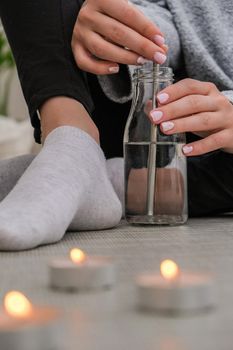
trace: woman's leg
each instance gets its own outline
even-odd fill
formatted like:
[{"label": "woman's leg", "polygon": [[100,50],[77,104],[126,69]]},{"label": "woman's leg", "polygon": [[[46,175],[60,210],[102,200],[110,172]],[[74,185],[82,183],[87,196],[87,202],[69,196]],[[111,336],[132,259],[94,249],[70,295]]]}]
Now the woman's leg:
[{"label": "woman's leg", "polygon": [[[84,117],[87,120],[93,108],[93,104],[87,82],[86,74],[77,67],[73,58],[71,47],[71,40],[73,28],[79,11],[83,1],[71,0],[40,0],[39,2],[23,0],[19,2],[12,0],[2,0],[0,3],[0,15],[14,55],[24,95],[28,105],[33,127],[35,128],[35,136],[37,141],[40,141],[41,126],[37,111],[40,110],[46,122],[44,131],[45,135],[55,127],[62,123],[62,118],[67,119],[63,122],[72,123],[76,118],[76,123],[81,119],[80,127],[82,127]],[[62,105],[65,97],[68,108],[72,109],[72,114],[68,120],[61,112],[57,115],[55,114]],[[57,99],[54,103],[53,97],[63,96],[63,101],[57,106]],[[47,102],[53,100],[53,104]]]},{"label": "woman's leg", "polygon": [[[39,107],[42,118],[42,134],[45,140],[43,149],[32,162],[11,192],[0,204],[0,249],[18,250],[31,248],[41,244],[51,243],[60,239],[75,216],[76,222],[72,228],[99,229],[114,226],[119,222],[121,215],[121,207],[107,175],[105,161],[101,149],[93,138],[97,135],[92,133],[92,123],[88,113],[92,102],[86,77],[74,64],[70,44],[73,23],[77,16],[79,9],[75,0],[49,1],[42,0],[38,3],[21,0],[20,5],[12,0],[4,2],[0,6],[1,13],[16,59],[23,89],[28,103],[31,117],[36,130],[36,136],[39,137],[40,123],[35,112]],[[61,97],[65,99],[62,104]]]}]

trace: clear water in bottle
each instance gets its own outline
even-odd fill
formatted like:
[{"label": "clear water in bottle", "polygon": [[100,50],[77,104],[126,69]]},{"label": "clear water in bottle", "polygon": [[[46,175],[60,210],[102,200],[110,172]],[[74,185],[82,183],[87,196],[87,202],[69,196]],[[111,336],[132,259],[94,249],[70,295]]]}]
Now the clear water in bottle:
[{"label": "clear water in bottle", "polygon": [[134,91],[131,109],[125,128],[124,139],[125,186],[125,216],[127,221],[134,224],[177,225],[185,223],[188,217],[187,198],[187,179],[186,158],[182,151],[182,147],[186,144],[186,138],[184,133],[168,135],[164,134],[161,130],[160,125],[156,126],[151,123],[148,116],[150,112],[153,108],[158,107],[156,100],[156,95],[162,90],[173,83],[173,73],[171,68],[167,67],[161,67],[154,69],[150,63],[136,70],[134,76]]},{"label": "clear water in bottle", "polygon": [[[152,224],[159,224],[176,225],[184,223],[187,219],[186,208],[187,205],[185,195],[187,190],[186,177],[186,157],[183,155],[182,148],[184,144],[178,143],[160,142],[153,145],[149,142],[130,142],[125,144],[125,156],[127,160],[125,164],[125,212],[126,218],[129,223]],[[155,186],[154,186],[155,192],[153,196],[154,203],[153,208],[153,213],[149,213],[147,204],[149,187],[148,186],[148,159],[151,146],[156,148]]]}]

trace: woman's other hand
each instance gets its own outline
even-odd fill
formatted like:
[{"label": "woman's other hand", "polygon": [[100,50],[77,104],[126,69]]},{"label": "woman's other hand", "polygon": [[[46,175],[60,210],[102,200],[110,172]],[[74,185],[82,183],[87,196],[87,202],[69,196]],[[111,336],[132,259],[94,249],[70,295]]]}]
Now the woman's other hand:
[{"label": "woman's other hand", "polygon": [[229,101],[217,88],[213,83],[199,81],[191,79],[184,79],[175,84],[171,85],[160,92],[157,96],[159,107],[154,110],[146,106],[150,110],[148,114],[152,123],[160,125],[161,131],[167,135],[184,132],[191,132],[203,137],[203,139],[186,145],[183,148],[184,155],[193,156],[204,154],[218,149],[222,149],[233,154],[233,106]]},{"label": "woman's other hand", "polygon": [[105,74],[113,74],[119,71],[119,64],[139,65],[145,62],[145,59],[151,60],[161,64],[165,62],[167,49],[163,35],[157,26],[146,17],[143,14],[139,9],[126,0],[86,0],[81,8],[73,31],[72,46],[74,57],[79,68],[85,71],[100,75]]}]

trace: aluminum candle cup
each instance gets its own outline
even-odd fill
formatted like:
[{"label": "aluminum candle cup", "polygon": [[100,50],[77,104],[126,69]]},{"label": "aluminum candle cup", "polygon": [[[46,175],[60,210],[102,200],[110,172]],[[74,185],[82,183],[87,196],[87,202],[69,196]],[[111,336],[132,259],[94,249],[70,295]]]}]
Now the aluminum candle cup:
[{"label": "aluminum candle cup", "polygon": [[79,249],[72,249],[70,253],[70,258],[62,259],[58,259],[51,262],[49,266],[50,270],[50,286],[54,288],[72,290],[87,290],[104,288],[108,288],[112,287],[115,283],[116,277],[116,269],[112,259],[108,257],[94,256],[86,256],[86,254]]},{"label": "aluminum candle cup", "polygon": [[161,275],[157,274],[145,274],[138,277],[136,282],[138,290],[138,300],[140,308],[149,311],[157,311],[171,313],[184,313],[204,310],[213,307],[216,303],[216,298],[214,284],[213,280],[210,275],[200,274],[202,273],[189,273],[187,272],[181,273],[175,263],[170,260],[166,260],[161,263]]},{"label": "aluminum candle cup", "polygon": [[60,349],[58,336],[63,330],[61,320],[61,313],[55,309],[43,307],[34,307],[24,295],[18,292],[13,291],[8,293],[5,297],[4,302],[4,306],[0,312],[0,346],[1,350],[41,350]]}]

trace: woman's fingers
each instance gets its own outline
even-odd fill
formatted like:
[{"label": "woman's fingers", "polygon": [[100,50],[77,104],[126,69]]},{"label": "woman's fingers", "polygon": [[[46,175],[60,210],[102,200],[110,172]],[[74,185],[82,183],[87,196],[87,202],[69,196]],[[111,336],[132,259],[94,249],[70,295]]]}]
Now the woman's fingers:
[{"label": "woman's fingers", "polygon": [[201,113],[194,115],[171,121],[167,121],[160,124],[161,131],[166,134],[168,135],[176,133],[187,132],[196,132],[216,130],[223,126],[223,125],[222,121],[217,112],[204,112],[206,113]]},{"label": "woman's fingers", "polygon": [[225,129],[221,131],[220,131],[209,136],[199,141],[194,142],[186,145],[183,148],[183,153],[187,156],[195,156],[204,154],[213,151],[227,147],[227,145],[231,142],[232,136],[232,131],[230,130]]},{"label": "woman's fingers", "polygon": [[112,62],[105,61],[101,61],[93,57],[90,52],[87,51],[82,45],[78,44],[77,44],[73,50],[74,57],[80,69],[97,75],[114,74],[118,72],[120,67],[116,64]]},{"label": "woman's fingers", "polygon": [[183,148],[184,155],[191,156],[201,155],[218,149],[222,149],[233,154],[233,109],[232,105],[229,101],[217,88],[214,84],[207,82],[201,82],[190,79],[186,79],[166,88],[158,94],[157,99],[159,107],[152,111],[152,101],[148,101],[145,105],[145,112],[154,124],[160,124],[161,131],[167,135],[186,132],[192,132],[200,135],[205,138],[199,141],[185,145]]},{"label": "woman's fingers", "polygon": [[[110,17],[124,24],[148,39],[158,43],[164,44],[163,35],[160,29],[151,21],[135,6],[131,3],[127,1],[123,1],[109,0],[107,2],[102,0],[95,0],[100,9],[102,13],[104,13]],[[161,38],[158,38],[158,34]]]},{"label": "woman's fingers", "polygon": [[[140,64],[144,63],[145,59],[151,60],[161,64],[165,62],[168,48],[165,44],[163,35],[157,26],[152,23],[139,9],[125,0],[86,0],[81,8],[73,31],[72,42],[72,47],[77,65],[84,70],[96,74],[108,74],[116,72],[117,63],[128,64]],[[116,62],[113,69],[109,61]],[[91,57],[90,52],[94,57]]]},{"label": "woman's fingers", "polygon": [[102,37],[98,34],[93,32],[89,32],[86,36],[85,44],[87,49],[90,53],[98,58],[106,61],[110,61],[119,63],[131,65],[135,65],[144,63],[144,59],[130,50],[126,50],[123,48],[113,44],[112,42],[107,41]]},{"label": "woman's fingers", "polygon": [[[141,34],[114,19],[107,16],[103,14],[97,12],[94,21],[89,24],[92,31],[97,33],[106,38],[111,42],[117,44],[117,46],[126,47],[136,54],[150,60],[155,61],[160,64],[164,63],[166,59],[166,48],[165,50],[160,46],[155,44],[155,43],[141,35]],[[82,42],[86,45],[86,41],[91,40],[89,35],[81,35]],[[115,62],[118,62],[116,58]],[[88,32],[91,33],[91,31]]]},{"label": "woman's fingers", "polygon": [[152,122],[156,124],[167,121],[168,120],[172,120],[186,116],[203,112],[212,112],[217,110],[218,106],[218,98],[214,99],[210,96],[196,95],[189,95],[168,104],[162,106],[151,111],[149,115]]},{"label": "woman's fingers", "polygon": [[209,94],[214,92],[218,92],[217,87],[212,83],[202,82],[197,80],[189,79],[184,79],[174,84],[169,86],[162,91],[158,94],[157,99],[160,104],[167,104],[182,98],[183,97],[191,95],[209,95]]}]

